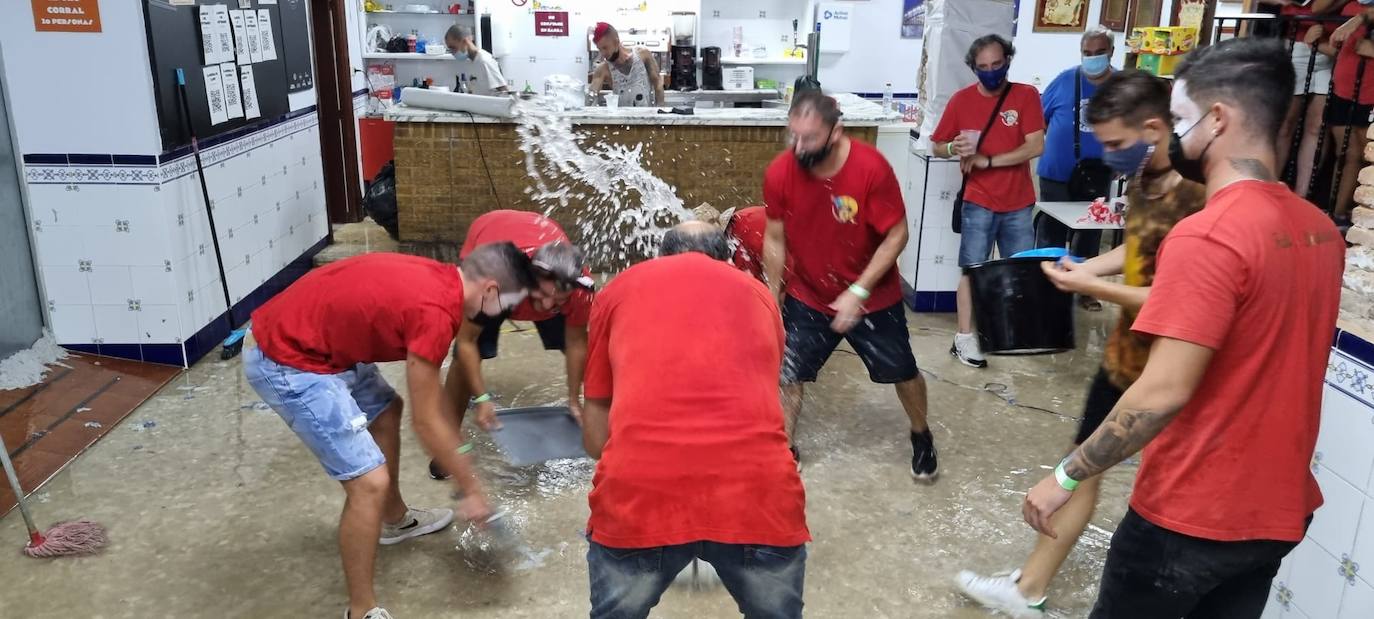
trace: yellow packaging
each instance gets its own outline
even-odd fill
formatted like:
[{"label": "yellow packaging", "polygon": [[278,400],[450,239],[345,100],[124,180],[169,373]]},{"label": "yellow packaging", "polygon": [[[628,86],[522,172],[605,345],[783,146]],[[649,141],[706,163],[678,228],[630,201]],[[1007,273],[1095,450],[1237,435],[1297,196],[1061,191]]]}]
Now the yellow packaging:
[{"label": "yellow packaging", "polygon": [[1198,42],[1198,29],[1194,27],[1177,26],[1166,29],[1170,31],[1169,42],[1169,53],[1186,53],[1196,47]]},{"label": "yellow packaging", "polygon": [[1136,68],[1157,76],[1168,76],[1173,74],[1178,64],[1180,64],[1185,56],[1184,54],[1176,54],[1166,55],[1147,53],[1142,53],[1138,55]]}]

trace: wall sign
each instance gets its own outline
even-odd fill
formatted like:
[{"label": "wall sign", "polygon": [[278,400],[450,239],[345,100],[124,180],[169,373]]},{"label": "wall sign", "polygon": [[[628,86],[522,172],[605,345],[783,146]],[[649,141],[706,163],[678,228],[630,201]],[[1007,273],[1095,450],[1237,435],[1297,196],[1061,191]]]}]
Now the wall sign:
[{"label": "wall sign", "polygon": [[535,11],[535,35],[547,37],[564,37],[569,35],[568,16],[567,11]]},{"label": "wall sign", "polygon": [[98,4],[98,0],[32,0],[32,7],[35,29],[40,32],[102,32]]}]

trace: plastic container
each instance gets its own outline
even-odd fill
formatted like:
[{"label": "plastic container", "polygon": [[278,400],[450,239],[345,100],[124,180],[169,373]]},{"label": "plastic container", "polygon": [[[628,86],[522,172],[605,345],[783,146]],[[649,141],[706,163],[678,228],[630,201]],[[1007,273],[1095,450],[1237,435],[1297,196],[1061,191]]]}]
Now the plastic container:
[{"label": "plastic container", "polygon": [[1028,256],[1003,259],[967,266],[965,272],[970,278],[974,313],[981,348],[985,353],[1003,355],[1029,355],[1061,352],[1075,348],[1074,309],[1073,295],[1057,289],[1043,273],[1041,263],[1058,261],[1055,256]]}]

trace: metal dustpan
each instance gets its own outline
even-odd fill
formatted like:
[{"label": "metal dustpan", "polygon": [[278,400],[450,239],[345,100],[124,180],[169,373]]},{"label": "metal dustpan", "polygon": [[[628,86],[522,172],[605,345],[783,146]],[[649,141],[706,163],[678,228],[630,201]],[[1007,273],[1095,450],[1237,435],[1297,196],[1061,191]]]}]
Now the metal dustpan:
[{"label": "metal dustpan", "polygon": [[512,408],[496,411],[502,427],[489,433],[493,440],[510,464],[517,466],[528,466],[554,459],[587,457],[582,442],[582,432],[566,406],[542,406],[537,407]]}]

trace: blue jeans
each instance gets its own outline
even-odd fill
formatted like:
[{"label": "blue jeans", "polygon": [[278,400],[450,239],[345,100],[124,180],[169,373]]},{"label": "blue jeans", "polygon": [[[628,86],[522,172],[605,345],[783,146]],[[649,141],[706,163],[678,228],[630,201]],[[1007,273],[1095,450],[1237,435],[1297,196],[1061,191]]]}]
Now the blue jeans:
[{"label": "blue jeans", "polygon": [[704,541],[681,545],[636,549],[617,549],[591,542],[587,554],[590,580],[591,614],[592,619],[645,619],[677,575],[696,557],[711,564],[746,619],[792,619],[802,617],[805,562],[807,554],[805,546],[781,547],[758,545],[726,544]]},{"label": "blue jeans", "polygon": [[337,481],[347,481],[361,476],[385,464],[385,458],[367,428],[396,399],[396,392],[390,387],[374,364],[359,364],[350,370],[336,374],[315,374],[279,364],[264,355],[258,347],[250,347],[243,352],[245,376],[255,391],[285,422],[318,459],[328,475]]},{"label": "blue jeans", "polygon": [[1005,213],[994,212],[972,202],[964,201],[962,208],[962,228],[959,255],[959,266],[963,267],[983,262],[989,259],[995,241],[1000,256],[1004,258],[1034,247],[1035,238],[1032,222],[1032,208],[1028,207]]}]

